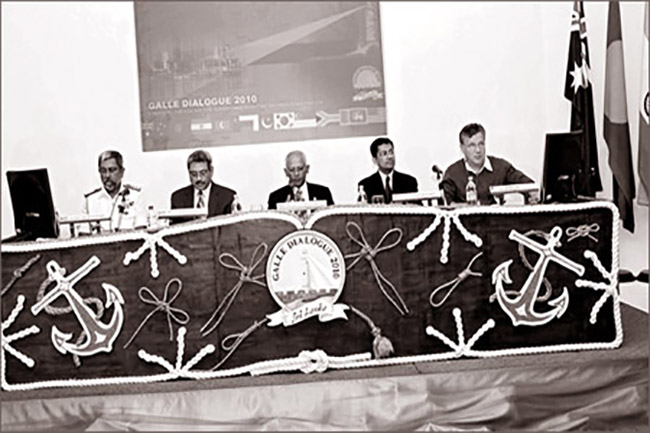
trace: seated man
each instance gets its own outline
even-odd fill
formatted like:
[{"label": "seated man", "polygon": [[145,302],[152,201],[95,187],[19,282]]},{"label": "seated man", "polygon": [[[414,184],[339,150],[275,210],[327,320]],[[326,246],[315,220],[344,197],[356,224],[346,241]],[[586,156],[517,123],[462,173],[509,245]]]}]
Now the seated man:
[{"label": "seated man", "polygon": [[277,209],[277,204],[281,202],[299,201],[325,200],[329,206],[334,204],[332,195],[328,187],[316,184],[306,182],[306,177],[310,167],[307,163],[305,154],[301,151],[291,151],[285,158],[285,167],[284,171],[288,179],[288,184],[270,194],[268,200],[268,209]]},{"label": "seated man", "polygon": [[[213,168],[211,155],[207,152],[202,150],[196,150],[190,154],[187,160],[187,168],[191,184],[172,193],[171,198],[171,209],[186,208],[195,208],[207,207],[209,217],[231,213],[235,191],[226,187],[220,186],[212,181],[213,173]],[[171,222],[176,223],[189,220],[191,218],[176,218]]]},{"label": "seated man", "polygon": [[[463,127],[459,134],[460,148],[464,157],[448,167],[443,176],[440,186],[444,193],[447,203],[466,203],[466,188],[468,181],[468,175],[473,176],[476,187],[479,204],[493,204],[497,202],[489,191],[489,186],[523,183],[532,183],[533,180],[515,168],[506,160],[492,156],[486,156],[485,145],[485,129],[480,124],[472,123]],[[538,201],[538,193],[530,193],[532,201]]]},{"label": "seated man", "polygon": [[372,202],[372,196],[382,196],[385,203],[391,203],[393,193],[413,193],[418,192],[418,186],[416,178],[407,174],[401,173],[394,170],[395,163],[394,146],[392,141],[384,136],[376,139],[371,143],[370,150],[373,161],[378,168],[378,171],[360,181],[358,185],[363,187],[367,197],[368,202]]},{"label": "seated man", "polygon": [[98,164],[101,181],[103,186],[84,194],[84,201],[82,210],[83,214],[111,216],[110,221],[91,224],[93,234],[102,231],[115,231],[146,226],[146,215],[141,196],[141,188],[127,183],[123,183],[122,179],[125,171],[122,155],[116,151],[109,150],[101,153],[98,159]]}]

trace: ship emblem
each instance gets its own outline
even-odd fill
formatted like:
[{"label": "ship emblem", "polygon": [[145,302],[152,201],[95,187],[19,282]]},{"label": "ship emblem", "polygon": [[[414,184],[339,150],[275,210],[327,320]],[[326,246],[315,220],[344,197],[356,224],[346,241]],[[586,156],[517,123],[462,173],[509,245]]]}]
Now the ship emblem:
[{"label": "ship emblem", "polygon": [[343,304],[335,304],[341,294],[345,279],[345,264],[343,255],[334,241],[322,233],[310,230],[302,230],[291,233],[278,241],[269,254],[266,272],[267,284],[273,299],[280,305],[281,310],[267,316],[270,320],[269,326],[285,325],[289,326],[315,316],[322,322],[340,318],[347,319],[345,311],[348,307]]}]

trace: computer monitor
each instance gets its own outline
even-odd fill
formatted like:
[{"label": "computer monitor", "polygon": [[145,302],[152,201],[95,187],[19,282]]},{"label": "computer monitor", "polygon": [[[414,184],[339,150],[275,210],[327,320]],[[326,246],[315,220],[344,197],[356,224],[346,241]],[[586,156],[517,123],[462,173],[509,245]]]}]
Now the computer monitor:
[{"label": "computer monitor", "polygon": [[580,185],[584,174],[581,167],[582,155],[582,148],[581,141],[582,131],[574,131],[565,133],[546,133],[546,141],[543,171],[543,202],[570,202],[577,200],[576,185]]},{"label": "computer monitor", "polygon": [[7,177],[14,215],[14,221],[16,232],[16,236],[3,241],[13,241],[34,240],[38,238],[54,238],[58,237],[59,230],[54,208],[47,169],[36,169],[21,171],[7,171]]}]

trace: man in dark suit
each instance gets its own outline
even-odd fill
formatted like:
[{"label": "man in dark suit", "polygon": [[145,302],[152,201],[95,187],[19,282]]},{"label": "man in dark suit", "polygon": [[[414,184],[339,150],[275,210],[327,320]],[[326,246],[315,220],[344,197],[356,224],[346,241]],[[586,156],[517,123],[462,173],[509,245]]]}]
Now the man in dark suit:
[{"label": "man in dark suit", "polygon": [[392,141],[389,138],[381,137],[374,140],[370,146],[370,150],[373,161],[378,167],[378,171],[372,175],[363,179],[358,183],[359,187],[363,187],[367,198],[368,202],[372,202],[372,196],[379,196],[383,197],[384,203],[391,203],[393,193],[411,193],[418,192],[418,187],[416,178],[407,174],[401,173],[394,170],[395,163],[394,146]]},{"label": "man in dark suit", "polygon": [[332,195],[328,187],[316,184],[306,182],[306,177],[310,167],[307,163],[305,154],[300,151],[293,151],[286,155],[285,164],[286,166],[284,170],[289,184],[271,193],[268,200],[268,209],[276,209],[278,203],[292,201],[302,201],[325,200],[329,206],[334,204]]},{"label": "man in dark suit", "polygon": [[[213,171],[212,158],[208,152],[201,150],[197,150],[188,156],[187,165],[188,171],[191,184],[172,193],[171,198],[171,209],[184,208],[193,208],[208,207],[208,217],[231,213],[233,201],[236,192],[231,189],[218,185],[212,181]],[[179,218],[172,221],[175,223],[188,220]]]}]

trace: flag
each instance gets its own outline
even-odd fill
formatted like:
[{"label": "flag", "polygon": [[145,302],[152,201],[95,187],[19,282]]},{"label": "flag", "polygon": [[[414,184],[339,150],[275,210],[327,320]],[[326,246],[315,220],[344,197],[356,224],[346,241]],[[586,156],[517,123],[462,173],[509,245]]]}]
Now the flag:
[{"label": "flag", "polygon": [[569,50],[564,95],[572,103],[571,118],[571,131],[581,130],[582,158],[582,169],[583,175],[578,177],[575,189],[577,194],[594,197],[595,193],[602,190],[598,160],[597,141],[595,129],[592,87],[590,81],[590,71],[589,54],[587,40],[586,21],[583,9],[582,1],[575,1],[572,13]]},{"label": "flag", "polygon": [[607,33],[604,111],[603,127],[604,137],[609,149],[609,165],[613,175],[613,200],[619,210],[620,217],[623,222],[623,227],[629,231],[634,232],[633,200],[635,196],[635,189],[628,118],[624,68],[624,61],[619,2],[610,0],[609,5]]},{"label": "flag", "polygon": [[642,81],[640,95],[639,135],[638,150],[638,171],[640,180],[639,185],[639,192],[638,203],[648,206],[648,200],[650,189],[650,123],[650,108],[649,81],[650,79],[648,66],[649,60],[649,32],[650,10],[646,2],[644,12],[644,29],[642,74],[641,75]]}]

